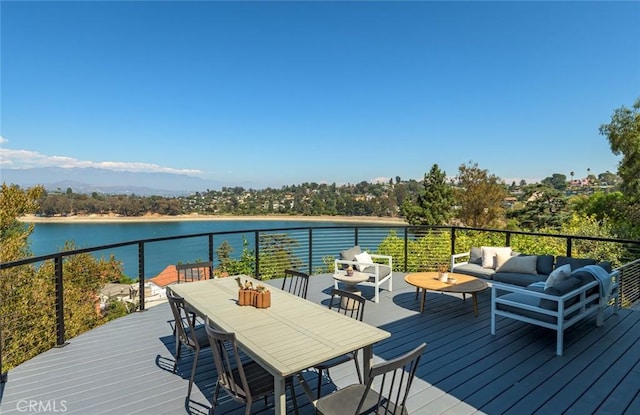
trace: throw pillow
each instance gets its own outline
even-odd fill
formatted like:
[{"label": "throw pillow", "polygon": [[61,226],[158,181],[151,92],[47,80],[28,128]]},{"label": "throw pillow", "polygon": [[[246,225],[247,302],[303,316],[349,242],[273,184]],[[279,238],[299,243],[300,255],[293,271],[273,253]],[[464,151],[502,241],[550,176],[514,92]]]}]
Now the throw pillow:
[{"label": "throw pillow", "polygon": [[356,255],[355,256],[355,260],[360,264],[356,264],[356,268],[360,271],[364,271],[364,269],[368,266],[373,263],[373,262],[372,258],[368,252],[365,251],[360,254]]},{"label": "throw pillow", "polygon": [[518,256],[506,257],[504,262],[500,265],[500,260],[504,253],[498,253],[497,256],[499,265],[496,269],[496,272],[508,272],[526,274],[530,274],[537,275],[537,271],[536,267],[537,263],[537,256],[533,255],[529,256]]},{"label": "throw pillow", "polygon": [[571,268],[570,264],[566,264],[557,268],[550,274],[545,283],[545,289],[553,287],[563,280],[567,279],[571,274]]},{"label": "throw pillow", "polygon": [[345,260],[351,261],[355,260],[355,255],[359,254],[362,252],[360,247],[357,245],[349,249],[341,251],[340,254],[340,259]]},{"label": "throw pillow", "polygon": [[482,251],[480,247],[471,247],[470,252],[469,263],[472,264],[482,265]]},{"label": "throw pillow", "polygon": [[495,266],[496,270],[502,267],[502,265],[506,263],[511,257],[511,255],[504,252],[496,252],[495,261]]},{"label": "throw pillow", "polygon": [[[346,250],[340,251],[340,260],[354,261],[355,259],[355,255],[359,254],[362,252],[360,247],[358,246],[360,245],[355,245],[355,246],[351,248]],[[346,270],[350,266],[347,264],[342,264],[342,269]]]},{"label": "throw pillow", "polygon": [[[561,281],[557,282],[555,286],[544,289],[544,293],[553,296],[562,296],[578,288],[582,285],[580,279],[569,276]],[[541,298],[539,304],[540,307],[555,311],[558,311],[558,302],[552,300]],[[579,296],[575,296],[565,301],[565,309],[576,303],[579,299]]]},{"label": "throw pillow", "polygon": [[496,269],[496,255],[498,251],[510,255],[512,250],[511,247],[494,247],[482,246],[482,267],[485,268]]}]

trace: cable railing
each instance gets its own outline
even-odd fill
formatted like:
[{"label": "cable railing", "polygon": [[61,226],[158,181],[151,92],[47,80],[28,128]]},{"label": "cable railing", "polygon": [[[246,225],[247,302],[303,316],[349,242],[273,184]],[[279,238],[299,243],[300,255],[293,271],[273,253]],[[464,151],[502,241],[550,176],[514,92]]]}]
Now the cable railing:
[{"label": "cable railing", "polygon": [[[141,311],[145,310],[145,284],[152,276],[146,271],[152,263],[155,270],[180,261],[191,262],[195,259],[214,263],[214,274],[224,265],[219,252],[225,244],[243,247],[232,259],[246,261],[243,272],[259,279],[280,278],[288,267],[312,274],[333,273],[333,261],[341,251],[357,245],[370,252],[393,256],[394,272],[408,272],[436,270],[438,265],[449,263],[451,254],[466,252],[473,246],[490,245],[511,246],[514,250],[529,254],[551,254],[609,260],[613,257],[613,267],[620,269],[620,283],[623,306],[631,306],[640,300],[640,241],[580,236],[446,226],[432,227],[418,227],[406,225],[345,225],[258,229],[201,233],[142,239],[65,251],[0,263],[0,283],[4,284],[4,295],[33,289],[33,302],[46,301],[49,307],[35,307],[29,311],[52,310],[46,315],[39,315],[37,319],[25,319],[19,310],[0,315],[0,373],[52,347],[63,347],[69,338],[79,334],[66,327],[65,308],[72,307],[74,299],[65,298],[64,261],[77,255],[102,253],[124,248],[137,250],[137,302]],[[19,286],[13,283],[12,276],[22,267],[41,267],[48,264],[51,270],[52,289],[46,293],[37,293],[37,287],[30,287],[24,282]],[[173,262],[160,252],[179,245],[181,258]],[[34,338],[46,339],[44,349]],[[0,304],[9,299],[0,297]],[[35,328],[34,322],[41,324]]]}]

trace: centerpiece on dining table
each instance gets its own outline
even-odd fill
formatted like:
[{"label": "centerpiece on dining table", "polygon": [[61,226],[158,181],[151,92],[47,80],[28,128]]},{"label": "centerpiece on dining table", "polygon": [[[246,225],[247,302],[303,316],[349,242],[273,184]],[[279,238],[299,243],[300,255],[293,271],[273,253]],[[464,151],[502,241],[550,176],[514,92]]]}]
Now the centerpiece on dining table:
[{"label": "centerpiece on dining table", "polygon": [[268,308],[271,304],[271,297],[270,292],[264,285],[258,284],[254,287],[253,282],[248,280],[242,283],[239,276],[235,280],[237,281],[239,288],[238,301],[238,305],[243,306],[251,305],[257,308]]}]

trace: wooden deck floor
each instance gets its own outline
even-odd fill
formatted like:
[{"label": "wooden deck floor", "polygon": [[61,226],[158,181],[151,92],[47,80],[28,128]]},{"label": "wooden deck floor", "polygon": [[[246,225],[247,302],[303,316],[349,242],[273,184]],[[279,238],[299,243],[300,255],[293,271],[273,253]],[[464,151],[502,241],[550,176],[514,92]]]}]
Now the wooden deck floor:
[{"label": "wooden deck floor", "polygon": [[[380,304],[367,301],[364,320],[391,332],[392,337],[374,347],[375,359],[389,359],[425,341],[428,345],[417,374],[410,400],[411,414],[593,414],[640,414],[640,312],[623,309],[617,317],[607,312],[604,326],[596,329],[594,319],[567,330],[565,340],[565,356],[555,356],[555,335],[552,331],[509,320],[499,320],[497,337],[490,336],[490,290],[479,294],[480,316],[474,319],[471,300],[463,302],[457,294],[428,293],[425,313],[420,315],[414,289],[404,283],[402,274],[395,274],[393,292],[382,291]],[[214,373],[211,353],[206,349],[200,362],[191,401],[185,400],[192,355],[187,355],[176,374],[172,373],[174,343],[168,322],[172,315],[166,303],[109,323],[71,340],[67,346],[48,351],[9,372],[7,382],[0,388],[0,414],[51,413],[80,414],[207,414],[213,390]],[[331,379],[324,384],[324,394],[357,380],[353,364],[349,363],[331,370]],[[308,299],[317,302],[326,302],[332,282],[330,275],[312,276]],[[241,414],[244,408],[222,395],[216,414]],[[297,397],[303,415],[315,412],[298,384]],[[254,404],[253,414],[270,414],[272,409],[261,401]],[[311,386],[315,386],[315,373],[304,373]],[[362,294],[372,299],[372,289],[365,287]]]}]

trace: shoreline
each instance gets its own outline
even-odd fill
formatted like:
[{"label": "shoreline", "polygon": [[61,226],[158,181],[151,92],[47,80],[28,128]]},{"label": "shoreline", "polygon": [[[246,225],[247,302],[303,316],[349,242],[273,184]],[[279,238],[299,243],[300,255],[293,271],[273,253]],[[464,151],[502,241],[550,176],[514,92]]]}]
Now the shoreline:
[{"label": "shoreline", "polygon": [[24,216],[19,218],[20,222],[33,223],[100,223],[145,222],[193,221],[296,221],[321,222],[325,221],[394,224],[407,224],[402,218],[386,218],[363,216],[311,216],[289,215],[252,215],[248,216],[236,215],[202,215],[198,214],[170,216],[166,215],[153,214],[135,217],[126,217],[111,215],[80,215],[60,217],[41,217],[33,215]]}]

